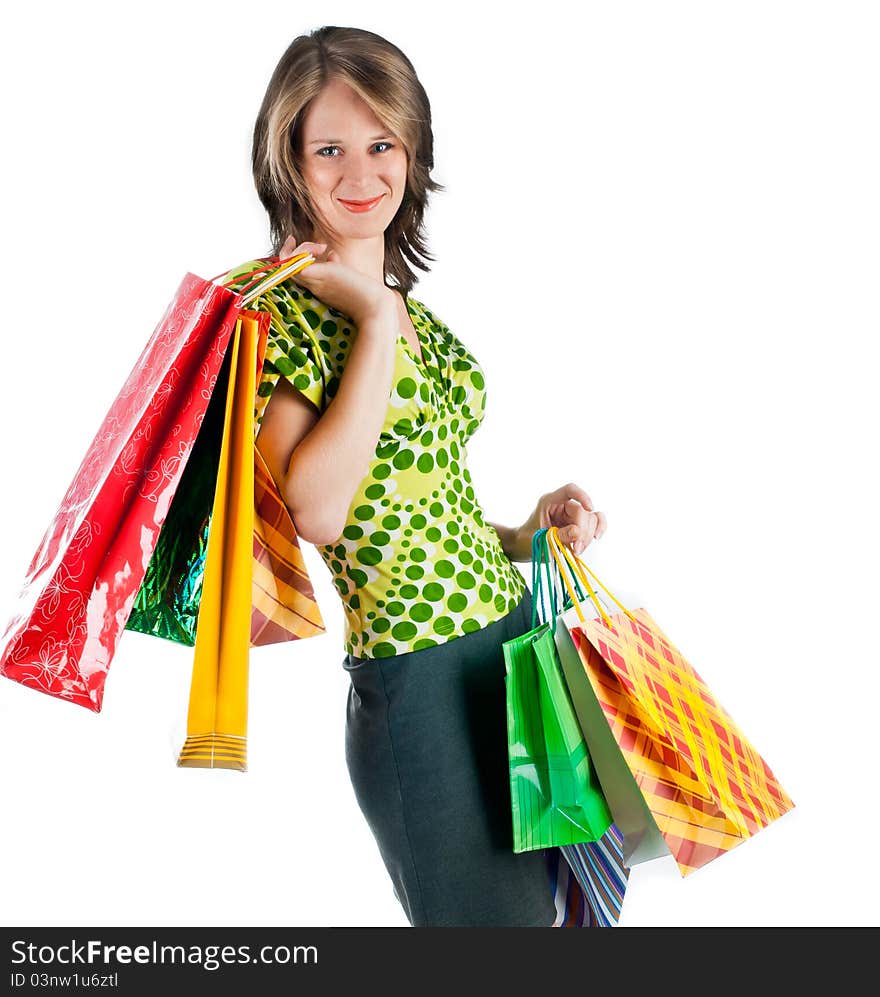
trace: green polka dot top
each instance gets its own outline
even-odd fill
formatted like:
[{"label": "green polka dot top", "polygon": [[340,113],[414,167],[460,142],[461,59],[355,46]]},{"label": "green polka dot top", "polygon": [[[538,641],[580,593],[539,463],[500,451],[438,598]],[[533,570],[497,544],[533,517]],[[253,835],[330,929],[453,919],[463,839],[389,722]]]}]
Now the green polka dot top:
[{"label": "green polka dot top", "polygon": [[[438,645],[485,626],[512,611],[523,596],[525,579],[503,551],[497,532],[485,523],[466,465],[466,444],[483,419],[486,401],[483,372],[473,355],[436,315],[411,296],[406,303],[421,346],[421,361],[401,334],[398,338],[393,383],[386,416],[369,469],[352,499],[344,530],[336,543],[318,546],[345,608],[345,652],[361,659],[386,657]],[[284,376],[323,412],[336,395],[356,331],[353,321],[289,278],[251,303],[248,307],[271,312],[272,320],[255,409],[256,429],[279,376]],[[222,281],[236,291],[249,282],[240,279],[262,263],[252,261],[226,274]]]}]

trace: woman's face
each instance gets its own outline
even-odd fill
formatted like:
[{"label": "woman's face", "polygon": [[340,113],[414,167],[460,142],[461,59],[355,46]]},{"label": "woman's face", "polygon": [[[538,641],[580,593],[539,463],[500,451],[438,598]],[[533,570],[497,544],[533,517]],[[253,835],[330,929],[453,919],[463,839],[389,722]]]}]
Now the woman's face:
[{"label": "woman's face", "polygon": [[[342,80],[334,79],[329,82],[310,105],[304,117],[300,158],[301,171],[308,187],[314,209],[323,223],[330,222],[343,240],[381,237],[395,215],[404,197],[407,169],[407,153],[400,140],[387,129],[365,101]],[[375,205],[364,210],[344,202],[378,200]],[[326,232],[313,233],[314,241],[337,242]]]}]

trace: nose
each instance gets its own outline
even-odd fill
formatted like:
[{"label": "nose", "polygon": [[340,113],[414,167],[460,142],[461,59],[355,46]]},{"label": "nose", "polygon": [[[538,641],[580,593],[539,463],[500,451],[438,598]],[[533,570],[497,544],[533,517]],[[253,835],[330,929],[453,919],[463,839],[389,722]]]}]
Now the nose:
[{"label": "nose", "polygon": [[380,163],[376,156],[372,156],[366,152],[347,153],[341,171],[341,178],[344,182],[348,197],[357,199],[375,196],[381,192],[376,189],[376,177],[380,175],[381,171]]}]

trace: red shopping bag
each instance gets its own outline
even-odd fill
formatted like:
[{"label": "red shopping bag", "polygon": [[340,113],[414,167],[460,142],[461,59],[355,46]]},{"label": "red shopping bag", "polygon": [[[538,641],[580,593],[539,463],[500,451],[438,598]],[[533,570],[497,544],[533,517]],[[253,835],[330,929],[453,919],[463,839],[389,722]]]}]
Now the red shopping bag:
[{"label": "red shopping bag", "polygon": [[[13,615],[0,640],[0,673],[29,687],[100,712],[108,669],[146,572],[211,399],[235,324],[245,304],[292,273],[291,259],[280,265],[274,257],[239,294],[188,272],[94,438],[30,564]],[[264,492],[271,492],[271,480],[262,482]],[[265,331],[259,349],[265,349]]]}]

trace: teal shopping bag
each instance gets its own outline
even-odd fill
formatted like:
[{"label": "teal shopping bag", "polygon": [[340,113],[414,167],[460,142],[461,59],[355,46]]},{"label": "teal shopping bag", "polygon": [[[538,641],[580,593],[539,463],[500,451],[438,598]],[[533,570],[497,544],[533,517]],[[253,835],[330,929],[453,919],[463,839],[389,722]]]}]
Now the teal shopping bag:
[{"label": "teal shopping bag", "polygon": [[[594,769],[564,678],[555,641],[555,621],[557,614],[556,582],[551,573],[553,561],[546,548],[546,529],[533,534],[532,567],[532,627],[528,632],[504,642],[509,767],[514,845],[515,852],[597,841],[610,828],[612,817]],[[551,616],[547,618],[543,600],[545,586],[550,600]],[[536,625],[536,614],[540,603],[545,622]],[[542,582],[542,566],[548,575],[546,584]]]}]

